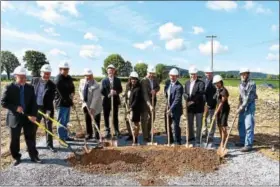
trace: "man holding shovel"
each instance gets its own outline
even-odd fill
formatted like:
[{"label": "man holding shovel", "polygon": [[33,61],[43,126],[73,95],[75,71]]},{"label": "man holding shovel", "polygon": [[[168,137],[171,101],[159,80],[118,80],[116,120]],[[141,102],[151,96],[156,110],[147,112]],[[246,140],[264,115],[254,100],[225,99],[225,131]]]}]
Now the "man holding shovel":
[{"label": "man holding shovel", "polygon": [[[171,125],[165,129],[169,128],[169,138],[170,142],[167,143],[169,143],[177,145],[181,145],[181,135],[180,120],[181,116],[183,113],[182,99],[183,91],[183,87],[179,81],[177,81],[178,79],[179,74],[178,69],[174,68],[172,69],[171,69],[169,73],[170,80],[171,81],[166,84],[164,89],[165,95],[167,99],[167,103],[168,107],[167,108],[166,115],[168,116],[167,120],[168,120],[172,123],[166,123]],[[171,131],[172,133],[174,135],[171,135]]]},{"label": "man holding shovel", "polygon": [[[40,72],[41,70],[41,77],[37,77],[32,79],[31,84],[34,86],[38,108],[39,110],[47,115],[52,118],[54,117],[54,108],[53,104],[56,88],[55,84],[50,80],[51,72],[52,70],[50,64],[46,64],[41,67]],[[53,152],[57,152],[56,151],[53,146],[53,139],[51,135],[47,133],[46,132],[46,136],[47,148],[49,149]],[[46,118],[44,118],[44,122],[47,129],[51,132],[52,132],[52,121]],[[37,120],[39,124],[42,119],[42,115],[38,114],[37,116]],[[38,127],[39,126],[35,126],[35,138],[36,140],[36,135]]]},{"label": "man holding shovel", "polygon": [[35,93],[34,88],[32,85],[26,83],[26,75],[27,71],[23,66],[18,66],[14,71],[15,78],[16,80],[6,86],[2,96],[1,103],[2,107],[8,109],[6,120],[7,126],[10,127],[10,133],[11,137],[10,146],[10,151],[12,156],[15,161],[13,166],[16,166],[21,163],[20,144],[20,135],[23,128],[23,131],[28,152],[32,162],[40,163],[41,161],[38,156],[38,152],[36,148],[36,144],[34,132],[35,132],[35,125],[31,122],[36,122],[36,118],[38,109],[37,106]]},{"label": "man holding shovel", "polygon": [[[123,92],[122,87],[120,79],[115,76],[115,72],[116,72],[115,66],[111,64],[107,67],[107,71],[108,77],[102,80],[101,87],[101,93],[104,97],[103,102],[103,107],[105,126],[106,130],[105,128],[106,133],[105,138],[109,139],[110,137],[111,139],[110,127],[109,123],[110,111],[113,110],[112,115],[113,115],[114,123],[115,136],[120,138],[119,125],[118,114],[119,106],[121,103],[119,94]],[[111,97],[113,97],[113,109],[111,109],[111,101]]]},{"label": "man holding shovel", "polygon": [[[65,126],[66,128],[70,118],[70,107],[73,106],[73,99],[75,91],[75,85],[74,87],[72,76],[68,75],[70,66],[67,62],[63,62],[59,64],[59,75],[56,77],[55,82],[56,86],[55,101],[55,105],[57,109],[58,117],[58,122],[64,126]],[[66,129],[62,127],[58,127],[58,132],[59,138],[63,140],[64,141],[73,141],[74,139],[69,137]]]},{"label": "man holding shovel", "polygon": [[[155,74],[156,72],[154,67],[149,67],[148,69],[147,76],[142,79],[140,83],[141,84],[141,88],[142,94],[144,101],[142,105],[141,119],[141,123],[144,141],[146,142],[150,142],[151,140],[151,131],[152,115],[152,111],[154,116],[153,120],[154,119],[155,121],[155,111],[154,109],[156,105],[157,99],[156,95],[158,91],[159,93],[160,88],[159,84],[155,79]],[[154,99],[154,106],[152,106],[152,99]]]},{"label": "man holding shovel", "polygon": [[256,85],[254,81],[250,80],[249,75],[250,77],[250,72],[248,68],[244,68],[240,70],[241,82],[239,88],[240,95],[239,97],[239,101],[240,101],[237,113],[239,113],[239,117],[238,128],[240,138],[240,142],[235,145],[237,146],[244,147],[240,150],[243,152],[248,152],[252,150],[254,138],[254,133],[255,119],[254,121],[255,113],[255,101],[257,98],[256,89]]},{"label": "man holding shovel", "polygon": [[86,133],[87,131],[86,139],[88,140],[93,138],[93,134],[92,121],[91,115],[93,117],[96,124],[99,129],[94,128],[94,135],[95,133],[94,139],[99,140],[101,135],[97,132],[100,128],[100,123],[102,107],[102,102],[101,91],[100,86],[94,78],[93,75],[92,71],[90,69],[86,69],[85,68],[84,73],[85,78],[80,80],[79,89],[79,95],[82,102],[83,102],[82,107],[84,113],[86,124]]}]

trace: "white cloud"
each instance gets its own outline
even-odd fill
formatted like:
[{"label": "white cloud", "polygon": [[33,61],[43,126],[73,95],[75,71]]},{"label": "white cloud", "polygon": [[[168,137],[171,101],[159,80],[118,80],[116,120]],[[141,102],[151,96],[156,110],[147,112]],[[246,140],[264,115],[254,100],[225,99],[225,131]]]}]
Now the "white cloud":
[{"label": "white cloud", "polygon": [[[213,53],[215,54],[222,53],[228,51],[228,46],[224,46],[218,41],[214,40],[213,43]],[[209,41],[204,44],[200,44],[198,48],[201,53],[201,54],[206,55],[210,55],[211,53],[211,42]]]},{"label": "white cloud", "polygon": [[185,41],[181,38],[176,38],[178,39],[173,39],[169,41],[166,42],[165,47],[167,50],[176,51],[181,51],[186,49],[184,42]]},{"label": "white cloud", "polygon": [[26,33],[16,30],[12,29],[8,29],[1,27],[1,39],[4,40],[15,40],[19,39],[21,40],[25,40],[28,42],[33,42],[37,43],[46,44],[54,46],[58,45],[63,46],[73,47],[77,47],[77,45],[71,42],[61,41],[48,38],[47,38],[35,33]]},{"label": "white cloud", "polygon": [[63,51],[56,48],[55,48],[51,50],[50,50],[49,54],[53,56],[57,56],[62,55],[63,56],[67,56],[67,53]]},{"label": "white cloud", "polygon": [[279,25],[274,24],[271,26],[271,30],[275,32],[279,30]]},{"label": "white cloud", "polygon": [[144,50],[152,46],[153,46],[153,42],[150,40],[146,41],[142,42],[144,43],[137,43],[133,44],[133,47],[138,48],[136,49]]},{"label": "white cloud", "polygon": [[252,9],[255,5],[256,4],[252,1],[246,1],[244,7],[246,10]]},{"label": "white cloud", "polygon": [[50,35],[53,36],[60,36],[60,34],[56,33],[54,28],[45,28],[44,31]]},{"label": "white cloud", "polygon": [[256,13],[261,14],[269,14],[273,12],[268,8],[265,8],[260,4],[258,4],[258,7],[256,9]]},{"label": "white cloud", "polygon": [[5,11],[9,9],[12,10],[14,9],[14,6],[8,1],[1,1],[1,12],[7,12]]},{"label": "white cloud", "polygon": [[207,8],[214,10],[221,10],[230,11],[237,8],[238,6],[238,4],[236,2],[232,1],[208,1],[206,4]]},{"label": "white cloud", "polygon": [[198,26],[194,26],[192,27],[193,31],[193,34],[197,35],[201,33],[204,33],[205,32],[203,28]]},{"label": "white cloud", "polygon": [[172,22],[169,22],[165,24],[161,26],[160,26],[158,30],[160,35],[160,39],[165,40],[170,40],[174,38],[180,33],[183,31],[183,28],[179,26],[174,25]]},{"label": "white cloud", "polygon": [[98,41],[98,40],[97,36],[96,36],[89,32],[88,32],[84,35],[84,39],[89,40],[91,40]]},{"label": "white cloud", "polygon": [[275,44],[271,46],[270,49],[272,51],[279,51],[279,44]]},{"label": "white cloud", "polygon": [[101,56],[102,52],[103,54],[103,48],[101,46],[97,45],[85,45],[81,47],[80,53],[79,53],[81,57],[86,58],[93,59],[98,57]]},{"label": "white cloud", "polygon": [[269,53],[266,58],[267,60],[272,61],[279,61],[279,54],[277,54]]}]

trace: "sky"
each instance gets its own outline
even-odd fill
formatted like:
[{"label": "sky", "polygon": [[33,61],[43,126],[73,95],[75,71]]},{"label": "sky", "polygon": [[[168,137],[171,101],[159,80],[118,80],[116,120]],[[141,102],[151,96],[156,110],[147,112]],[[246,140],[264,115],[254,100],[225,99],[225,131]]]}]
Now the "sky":
[{"label": "sky", "polygon": [[218,36],[214,40],[214,71],[238,70],[247,66],[251,71],[268,73],[279,74],[279,2],[275,1],[179,1],[174,2],[168,1],[83,1],[19,1],[15,2],[1,1],[1,50],[9,50],[17,56],[21,63],[25,50],[35,50],[45,53],[53,69],[53,74],[58,74],[58,64],[63,61],[68,61],[71,67],[70,74],[82,74],[84,68],[91,68],[95,76],[100,76],[104,60],[110,54],[117,53],[134,65],[140,62],[144,62],[150,65],[161,63],[169,65],[175,65],[181,68],[187,69],[191,66],[195,66],[202,71],[211,65],[211,40],[205,36],[212,35]]}]

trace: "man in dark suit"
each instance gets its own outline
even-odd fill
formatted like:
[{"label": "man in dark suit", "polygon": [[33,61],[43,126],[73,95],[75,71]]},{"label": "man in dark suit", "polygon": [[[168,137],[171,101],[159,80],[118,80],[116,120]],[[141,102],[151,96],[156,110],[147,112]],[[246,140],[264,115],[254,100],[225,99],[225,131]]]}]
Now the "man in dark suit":
[{"label": "man in dark suit", "polygon": [[[47,115],[52,118],[54,117],[54,106],[53,104],[56,88],[55,84],[50,80],[51,72],[51,68],[49,64],[46,64],[41,67],[41,77],[37,77],[33,79],[32,78],[31,84],[34,86],[37,104],[39,110]],[[57,152],[56,151],[53,146],[53,139],[51,135],[47,133],[46,136],[47,147],[53,152]],[[48,118],[44,118],[44,122],[47,129],[51,132],[52,132],[52,121],[47,119]],[[39,123],[42,119],[42,115],[38,113],[37,120]],[[36,138],[37,129],[37,125],[35,128],[35,136]]]},{"label": "man in dark suit", "polygon": [[[176,68],[174,68],[169,71],[170,81],[166,82],[168,84],[166,84],[164,89],[165,95],[167,99],[168,111],[167,109],[166,113],[170,122],[170,126],[165,129],[169,128],[170,136],[170,143],[174,143],[176,145],[181,145],[181,135],[180,120],[182,113],[182,104],[183,86],[179,83],[181,82],[177,81],[179,74],[178,70]],[[173,132],[173,137],[170,133]],[[172,132],[172,127],[173,127],[173,131]]]},{"label": "man in dark suit", "polygon": [[[190,81],[189,79],[185,84],[185,90],[184,97],[186,101],[187,108],[188,114],[189,137],[189,141],[193,141],[196,140],[196,143],[199,144],[202,125],[202,121],[204,109],[205,102],[204,101],[203,95],[204,95],[205,86],[204,82],[198,79],[197,74],[198,70],[194,67],[189,68],[190,77]],[[194,135],[194,117],[196,117],[196,135]]]},{"label": "man in dark suit", "polygon": [[[147,76],[142,79],[140,83],[141,83],[141,88],[144,102],[142,102],[141,107],[140,105],[142,111],[141,114],[141,123],[144,141],[146,142],[150,142],[151,134],[152,112],[153,110],[154,119],[155,121],[155,112],[154,108],[155,108],[157,102],[157,98],[156,95],[159,91],[160,90],[160,86],[158,82],[155,78],[155,75],[156,71],[154,67],[150,66],[148,70]],[[152,96],[154,96],[154,106],[152,106]]]},{"label": "man in dark suit", "polygon": [[105,126],[106,130],[105,128],[106,133],[105,138],[111,138],[110,127],[109,123],[110,125],[109,119],[111,108],[111,97],[113,97],[113,106],[114,114],[113,112],[114,124],[115,136],[120,137],[119,127],[118,114],[119,107],[120,103],[120,99],[119,94],[122,93],[122,88],[120,79],[115,76],[115,68],[113,65],[109,65],[107,68],[108,77],[102,80],[101,87],[101,92],[104,97],[103,102],[103,107]]},{"label": "man in dark suit", "polygon": [[216,122],[214,121],[212,129],[210,132],[208,132],[207,124],[208,126],[209,124],[207,118],[210,118],[210,121],[212,121],[217,103],[215,98],[214,97],[215,93],[216,95],[216,88],[214,84],[213,83],[213,70],[210,68],[208,68],[204,70],[206,78],[204,81],[205,85],[205,93],[204,98],[206,103],[204,111],[205,115],[206,113],[205,120],[205,126],[203,130],[202,128],[203,134],[203,136],[206,137],[208,133],[209,133],[209,141],[213,140],[215,131],[216,129]]},{"label": "man in dark suit", "polygon": [[26,144],[27,144],[28,152],[32,162],[42,162],[38,157],[38,152],[36,149],[35,135],[34,134],[35,124],[31,123],[36,121],[37,111],[36,97],[35,96],[34,87],[31,85],[26,83],[26,69],[20,65],[19,67],[15,68],[14,73],[16,79],[15,82],[8,84],[5,88],[1,102],[2,107],[8,109],[6,121],[8,127],[10,127],[11,138],[10,147],[10,151],[12,156],[15,161],[14,166],[18,165],[21,161],[20,146],[20,138],[22,127],[24,133]]}]

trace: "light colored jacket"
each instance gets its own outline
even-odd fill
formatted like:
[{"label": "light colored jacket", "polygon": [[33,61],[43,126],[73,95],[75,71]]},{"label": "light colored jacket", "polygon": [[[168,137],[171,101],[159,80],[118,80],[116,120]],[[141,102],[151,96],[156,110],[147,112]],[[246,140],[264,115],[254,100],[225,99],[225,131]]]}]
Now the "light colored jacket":
[{"label": "light colored jacket", "polygon": [[[95,115],[100,114],[102,110],[102,98],[100,85],[94,80],[93,80],[89,82],[88,94],[88,98],[86,103],[89,109],[94,109],[95,111]],[[83,99],[83,93],[86,82],[85,78],[80,80],[79,89],[79,93],[81,101],[84,102]]]}]

